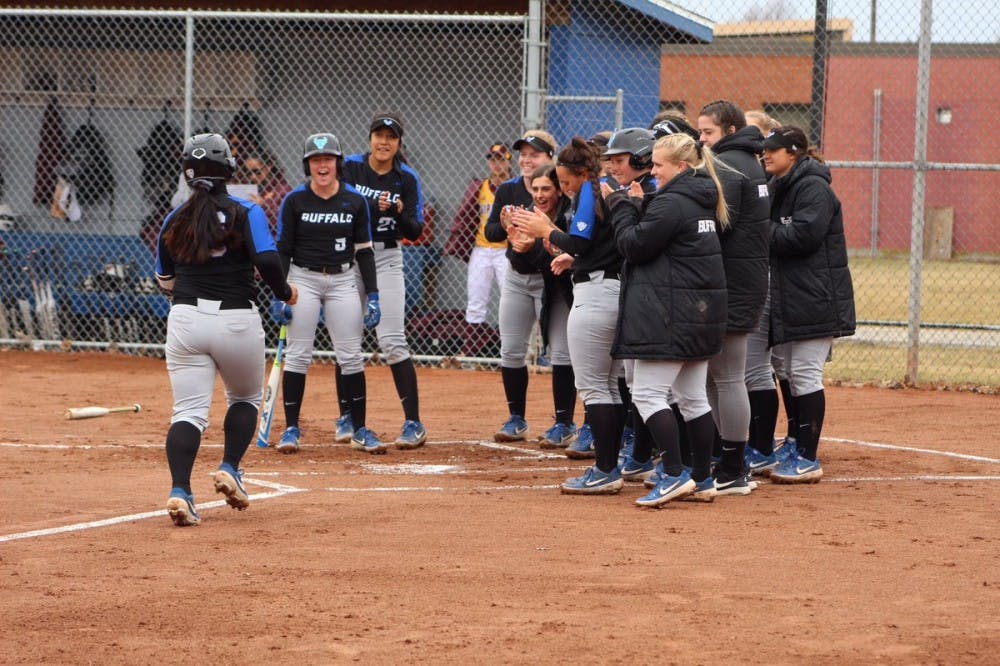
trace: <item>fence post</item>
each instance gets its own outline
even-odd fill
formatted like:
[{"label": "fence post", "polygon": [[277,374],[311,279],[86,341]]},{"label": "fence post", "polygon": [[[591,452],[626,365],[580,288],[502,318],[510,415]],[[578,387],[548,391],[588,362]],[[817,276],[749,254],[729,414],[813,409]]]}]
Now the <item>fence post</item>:
[{"label": "fence post", "polygon": [[878,256],[879,216],[879,179],[880,143],[882,119],[882,89],[878,88],[874,90],[873,133],[873,160],[874,166],[872,172],[871,242],[870,251],[870,256],[874,257]]},{"label": "fence post", "polygon": [[185,62],[184,85],[184,135],[185,139],[192,135],[193,121],[193,92],[194,30],[194,15],[192,10],[188,10],[185,20]]},{"label": "fence post", "polygon": [[912,201],[910,271],[910,285],[908,305],[908,329],[906,382],[912,384],[918,382],[921,290],[923,259],[923,236],[926,174],[927,132],[929,93],[932,10],[932,0],[922,0],[918,50],[915,125],[914,171]]},{"label": "fence post", "polygon": [[525,106],[522,130],[541,128],[543,121],[541,106],[542,92],[542,23],[544,12],[543,0],[530,0],[527,24],[527,37],[525,71]]}]

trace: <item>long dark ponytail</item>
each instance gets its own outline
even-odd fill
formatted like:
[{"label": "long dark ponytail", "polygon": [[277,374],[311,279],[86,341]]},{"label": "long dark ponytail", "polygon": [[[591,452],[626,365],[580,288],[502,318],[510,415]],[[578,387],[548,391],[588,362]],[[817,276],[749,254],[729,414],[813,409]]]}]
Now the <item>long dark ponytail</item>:
[{"label": "long dark ponytail", "polygon": [[224,248],[229,249],[237,247],[243,240],[242,235],[237,231],[235,222],[242,209],[239,205],[220,206],[218,202],[221,196],[225,196],[225,185],[221,184],[210,189],[198,186],[192,187],[192,195],[176,212],[170,226],[164,235],[164,242],[175,261],[187,264],[200,264],[208,262],[216,251]]}]

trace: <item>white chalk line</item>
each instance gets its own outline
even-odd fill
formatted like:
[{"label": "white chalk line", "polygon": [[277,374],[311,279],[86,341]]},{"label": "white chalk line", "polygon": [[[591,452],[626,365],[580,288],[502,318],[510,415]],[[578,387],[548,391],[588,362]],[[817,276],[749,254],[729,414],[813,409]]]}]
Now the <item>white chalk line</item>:
[{"label": "white chalk line", "polygon": [[[24,532],[5,535],[0,535],[0,543],[23,539],[48,536],[97,528],[152,518],[168,516],[166,509],[154,511],[143,512],[104,519]],[[309,489],[295,487],[277,483],[244,477],[244,483],[257,485],[271,489],[271,492],[258,493],[247,495],[251,501],[258,501],[306,491]],[[225,500],[218,500],[210,502],[196,503],[196,508],[200,511],[227,506]]]},{"label": "white chalk line", "polygon": [[[85,530],[166,515],[165,509],[64,526],[0,536],[0,543],[21,539]],[[822,437],[827,441],[864,447],[940,456],[983,463],[1000,464],[1000,459],[953,452],[832,437]],[[1000,476],[911,475],[886,477],[852,477],[826,478],[827,482],[837,483],[884,482],[914,482],[999,481]],[[453,440],[429,443],[433,445],[476,445],[492,449],[526,454],[512,459],[565,459],[563,454],[546,452],[482,440]],[[0,447],[34,449],[57,449],[72,450],[146,448],[163,448],[158,444],[143,444],[125,445],[109,444],[97,445],[31,444],[11,442],[0,442]],[[449,490],[468,492],[469,489],[450,489],[441,487],[403,487],[381,488],[339,488],[331,487],[323,489],[332,492],[442,492]],[[251,495],[251,500],[263,500],[309,490],[252,478],[248,475],[245,482],[271,488],[274,492]],[[527,485],[505,485],[501,486],[484,486],[473,489],[482,491],[539,490],[558,489],[558,485],[531,486]],[[575,468],[530,468],[503,470],[509,472],[571,471]],[[312,472],[263,472],[253,475],[290,476],[320,475]],[[198,505],[201,510],[226,506],[222,500]],[[497,470],[467,470],[465,474],[493,473]],[[222,448],[221,444],[205,444],[204,448]],[[450,471],[440,473],[455,473]]]}]

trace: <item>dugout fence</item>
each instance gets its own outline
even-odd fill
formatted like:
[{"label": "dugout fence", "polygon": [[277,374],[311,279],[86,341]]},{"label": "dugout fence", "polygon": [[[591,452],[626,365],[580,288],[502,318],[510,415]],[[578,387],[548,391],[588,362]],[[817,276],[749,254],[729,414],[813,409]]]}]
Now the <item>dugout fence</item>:
[{"label": "dugout fence", "polygon": [[[827,376],[847,381],[930,382],[995,390],[1000,381],[1000,241],[994,220],[1000,205],[1000,169],[989,123],[1000,100],[999,9],[985,0],[966,3],[980,20],[971,25],[925,0],[872,2],[870,15],[846,0],[780,3],[784,16],[700,17],[688,2],[530,1],[522,12],[506,15],[0,9],[0,345],[161,353],[168,303],[153,284],[150,244],[178,189],[177,157],[183,136],[196,131],[239,131],[291,186],[301,182],[301,145],[306,134],[332,130],[351,153],[365,150],[368,120],[376,109],[398,109],[407,123],[405,150],[424,183],[428,234],[405,249],[410,340],[417,358],[430,364],[453,358],[466,365],[494,366],[499,356],[495,289],[485,330],[465,327],[466,264],[445,252],[449,227],[471,179],[486,176],[485,149],[499,140],[511,144],[526,127],[547,127],[560,141],[622,126],[647,125],[658,111],[674,108],[694,120],[703,104],[721,98],[807,128],[834,169],[834,187],[843,202],[860,325],[857,336],[837,342]],[[479,335],[471,355],[462,357],[463,341]],[[320,333],[319,356],[329,359],[330,342]]]}]

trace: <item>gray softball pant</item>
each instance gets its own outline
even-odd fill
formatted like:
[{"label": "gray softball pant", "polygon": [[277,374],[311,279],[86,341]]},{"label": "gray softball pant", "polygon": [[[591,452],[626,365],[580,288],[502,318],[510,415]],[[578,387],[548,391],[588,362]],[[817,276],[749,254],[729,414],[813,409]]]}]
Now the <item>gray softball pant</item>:
[{"label": "gray softball pant", "polygon": [[644,422],[653,414],[666,409],[670,409],[671,397],[675,399],[685,421],[689,422],[709,412],[711,408],[707,399],[706,388],[708,361],[666,361],[635,359],[633,365],[632,401]]},{"label": "gray softball pant", "polygon": [[[385,248],[383,242],[373,242],[381,315],[380,323],[375,329],[379,347],[385,360],[390,366],[410,358],[410,350],[405,333],[405,283],[403,271],[402,247]],[[356,264],[355,271],[357,291],[360,296],[362,309],[366,306],[366,296],[359,268]],[[343,374],[351,374],[345,369]]]},{"label": "gray softball pant", "polygon": [[165,351],[174,404],[171,423],[186,421],[203,431],[207,426],[217,371],[222,376],[228,406],[243,401],[259,409],[265,360],[264,349],[264,334],[259,312],[248,301],[246,309],[219,310],[220,301],[198,299],[198,305],[173,305],[168,315]]},{"label": "gray softball pant", "polygon": [[604,277],[604,270],[590,273],[591,281],[575,283],[573,289],[573,305],[568,317],[568,333],[569,353],[573,368],[578,395],[584,404],[622,404],[617,378],[623,374],[622,361],[611,358],[611,348],[617,328],[620,280]]},{"label": "gray softball pant", "polygon": [[[510,268],[506,273],[501,291],[499,306],[499,326],[501,341],[501,367],[519,368],[527,366],[526,359],[533,325],[540,318],[544,288],[544,279],[541,274],[522,274]],[[556,298],[549,304],[548,329],[547,333],[549,358],[552,365],[571,365],[567,338],[567,322],[569,310],[564,300]]]},{"label": "gray softball pant", "polygon": [[769,348],[769,334],[770,294],[768,294],[756,329],[749,334],[747,340],[745,382],[748,392],[758,391],[775,390],[774,373],[781,379],[786,379],[783,362],[781,345]]},{"label": "gray softball pant", "polygon": [[358,302],[354,271],[349,270],[338,274],[326,274],[308,270],[293,264],[289,268],[288,281],[297,285],[299,292],[298,301],[292,308],[293,317],[288,326],[285,361],[285,371],[305,374],[311,363],[316,330],[322,307],[324,315],[324,321],[334,345],[337,362],[344,374],[354,374],[364,371],[361,350],[363,332],[362,311]]},{"label": "gray softball pant", "polygon": [[749,427],[751,415],[746,381],[747,341],[749,336],[745,333],[726,333],[721,353],[708,361],[707,394],[716,426],[722,439],[729,441],[745,441]]},{"label": "gray softball pant", "polygon": [[792,395],[796,397],[823,390],[823,368],[830,355],[833,337],[825,337],[783,343],[784,364]]}]

